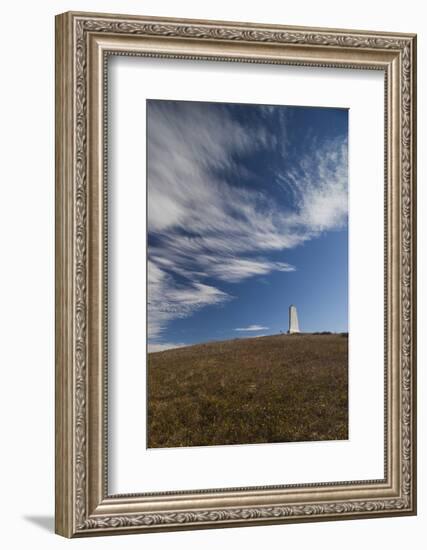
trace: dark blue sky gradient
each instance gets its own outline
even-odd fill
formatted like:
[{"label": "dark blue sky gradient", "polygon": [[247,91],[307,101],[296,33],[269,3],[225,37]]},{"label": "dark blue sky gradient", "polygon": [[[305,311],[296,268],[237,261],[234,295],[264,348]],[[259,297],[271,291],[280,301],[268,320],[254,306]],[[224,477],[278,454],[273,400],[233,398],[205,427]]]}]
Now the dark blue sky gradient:
[{"label": "dark blue sky gradient", "polygon": [[236,298],[218,306],[209,306],[194,313],[191,317],[172,321],[169,326],[167,337],[169,341],[191,343],[242,337],[234,328],[256,324],[268,327],[268,330],[246,333],[247,337],[264,334],[275,334],[288,331],[288,306],[295,303],[298,312],[300,329],[305,332],[329,331],[334,332],[346,332],[348,328],[348,230],[327,233],[294,249],[288,250],[277,255],[298,268],[293,272],[274,272],[268,275],[251,278],[236,284],[231,283],[220,286]]},{"label": "dark blue sky gradient", "polygon": [[[169,315],[160,332],[152,341],[159,344],[173,343],[185,344],[286,332],[288,328],[288,306],[296,304],[301,330],[305,332],[325,331],[344,332],[348,330],[348,223],[330,223],[324,227],[316,226],[316,202],[308,219],[291,230],[306,237],[295,246],[261,250],[257,248],[228,256],[290,264],[296,271],[283,271],[272,268],[268,273],[251,275],[236,281],[220,279],[214,272],[198,267],[199,272],[189,283],[183,269],[196,272],[197,255],[186,262],[184,254],[180,259],[179,269],[158,263],[177,287],[197,281],[215,288],[229,296],[228,300],[195,308],[184,315]],[[333,203],[335,197],[328,187],[327,177],[334,173],[336,159],[331,142],[347,143],[348,127],[348,111],[343,109],[244,105],[149,100],[148,105],[148,144],[154,133],[157,113],[166,114],[176,135],[184,119],[192,123],[192,106],[204,115],[198,123],[211,117],[234,125],[247,140],[258,140],[255,147],[231,146],[226,150],[226,161],[209,163],[209,147],[197,166],[205,164],[205,174],[233,192],[240,189],[252,193],[258,214],[268,216],[271,209],[286,216],[302,215],[301,189],[295,192],[299,174],[304,177],[306,193],[315,193],[318,185],[328,193],[325,203],[319,202],[319,209]],[[149,259],[156,263],[159,249],[165,258],[170,258],[167,241],[172,236],[178,239],[184,237],[203,239],[202,229],[195,230],[189,217],[188,224],[165,225],[165,229],[151,229],[149,224]],[[173,163],[176,162],[173,140],[161,135],[164,164],[170,163],[173,183]],[[197,147],[197,129],[182,136],[186,143],[185,155],[191,160],[193,152],[191,139]],[[246,212],[234,204],[232,218],[237,222],[245,222]],[[267,327],[256,331],[235,331],[252,325]],[[326,163],[321,172],[316,165],[320,157]],[[149,148],[148,164],[155,162]],[[236,243],[236,237],[230,234],[230,246]],[[327,145],[328,156],[319,155]],[[153,180],[149,185],[149,214],[150,210],[150,185],[158,184]],[[198,206],[196,199],[192,208],[197,212]],[[156,312],[153,305],[153,312],[148,314],[154,319]],[[209,249],[209,254],[214,255],[216,250]],[[164,295],[167,302],[167,290],[165,286]]]}]

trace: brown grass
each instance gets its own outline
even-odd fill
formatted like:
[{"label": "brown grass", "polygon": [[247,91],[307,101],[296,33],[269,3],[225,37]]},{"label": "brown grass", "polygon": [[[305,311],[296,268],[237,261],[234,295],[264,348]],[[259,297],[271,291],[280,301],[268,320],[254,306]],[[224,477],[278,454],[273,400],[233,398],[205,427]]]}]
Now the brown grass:
[{"label": "brown grass", "polygon": [[280,335],[209,343],[149,354],[148,365],[148,446],[152,448],[280,442],[348,439],[348,339],[340,334]]}]

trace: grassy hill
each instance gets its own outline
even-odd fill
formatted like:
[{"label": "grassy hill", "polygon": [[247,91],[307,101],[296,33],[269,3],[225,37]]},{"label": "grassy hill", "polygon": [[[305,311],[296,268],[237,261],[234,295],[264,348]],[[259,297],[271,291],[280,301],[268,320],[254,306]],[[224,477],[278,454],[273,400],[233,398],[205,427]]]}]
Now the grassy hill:
[{"label": "grassy hill", "polygon": [[271,336],[213,342],[149,354],[148,359],[148,447],[169,447],[347,439],[348,435],[348,337],[338,334],[297,334]]}]

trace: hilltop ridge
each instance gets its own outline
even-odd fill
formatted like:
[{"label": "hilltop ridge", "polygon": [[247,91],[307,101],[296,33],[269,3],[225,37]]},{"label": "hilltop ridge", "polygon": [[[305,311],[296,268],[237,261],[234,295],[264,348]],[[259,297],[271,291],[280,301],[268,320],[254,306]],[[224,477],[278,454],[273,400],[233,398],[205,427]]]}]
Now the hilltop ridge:
[{"label": "hilltop ridge", "polygon": [[169,447],[347,439],[348,435],[348,340],[345,334],[309,334],[299,333],[209,342],[148,354],[148,447]]}]

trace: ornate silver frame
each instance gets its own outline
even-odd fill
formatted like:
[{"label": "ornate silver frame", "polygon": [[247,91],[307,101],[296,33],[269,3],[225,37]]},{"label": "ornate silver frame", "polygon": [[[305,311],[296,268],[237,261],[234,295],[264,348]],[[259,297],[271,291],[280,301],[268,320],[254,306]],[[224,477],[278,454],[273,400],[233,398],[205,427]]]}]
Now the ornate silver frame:
[{"label": "ornate silver frame", "polygon": [[[404,515],[416,514],[416,449],[415,398],[416,324],[415,201],[416,36],[410,34],[287,27],[239,23],[185,20],[69,12],[56,17],[56,513],[56,533],[69,537],[170,530]],[[105,205],[106,103],[105,68],[107,55],[133,55],[256,63],[279,63],[323,67],[366,68],[385,72],[386,252],[386,381],[385,479],[353,482],[147,494],[108,495],[106,473],[106,372]]]}]

